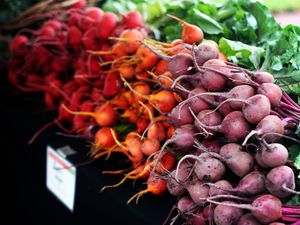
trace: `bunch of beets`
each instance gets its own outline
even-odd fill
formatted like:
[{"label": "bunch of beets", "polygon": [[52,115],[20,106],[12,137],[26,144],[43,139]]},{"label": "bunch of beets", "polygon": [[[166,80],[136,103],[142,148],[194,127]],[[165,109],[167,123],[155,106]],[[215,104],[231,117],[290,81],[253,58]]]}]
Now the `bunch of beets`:
[{"label": "bunch of beets", "polygon": [[[172,136],[174,130],[173,126],[167,123],[156,123],[147,129],[147,137],[140,138],[142,134],[151,123],[166,118],[157,112],[169,113],[178,101],[174,92],[161,89],[157,83],[157,76],[166,72],[167,64],[141,43],[148,35],[149,30],[145,25],[140,14],[134,11],[119,15],[109,12],[104,12],[100,9],[95,7],[85,7],[77,4],[73,7],[56,14],[52,19],[44,22],[38,30],[24,29],[20,30],[10,44],[11,58],[8,69],[9,73],[8,78],[11,83],[22,91],[27,92],[42,92],[46,108],[58,112],[58,116],[39,130],[29,142],[32,143],[40,133],[50,126],[58,125],[67,136],[84,138],[91,143],[90,155],[93,160],[105,156],[109,158],[112,153],[122,153],[130,163],[129,169],[119,171],[124,174],[124,179],[115,185],[105,186],[103,190],[109,187],[117,187],[128,179],[148,179],[152,168],[157,159],[157,153],[164,141]],[[173,169],[175,165],[175,156],[171,153],[164,153],[154,172],[160,174],[167,170]],[[150,180],[147,191],[160,195],[167,190],[166,182],[162,180],[154,181]],[[108,174],[116,174],[116,171],[103,171]]]},{"label": "bunch of beets", "polygon": [[[165,52],[161,51],[159,45],[144,44],[162,59],[168,62],[168,67],[174,78],[171,85],[166,86],[160,83],[162,88],[177,93],[183,100],[167,114],[170,118],[169,123],[176,127],[173,136],[165,142],[159,153],[172,152],[181,158],[175,169],[158,178],[167,180],[167,186],[170,193],[178,198],[178,204],[174,207],[178,214],[171,220],[173,224],[179,215],[186,219],[188,224],[210,224],[225,225],[236,224],[240,225],[251,224],[272,224],[298,223],[300,210],[296,207],[282,205],[283,199],[299,192],[295,191],[295,168],[292,161],[288,161],[288,149],[277,141],[281,138],[286,138],[298,141],[292,137],[287,135],[296,127],[299,120],[292,112],[297,112],[299,107],[281,88],[274,83],[274,76],[268,72],[260,71],[249,71],[225,60],[220,55],[218,45],[212,41],[203,40],[197,45],[184,42],[180,43],[187,51],[170,56]],[[194,26],[182,21],[184,31]],[[164,78],[163,74],[157,78]]]}]

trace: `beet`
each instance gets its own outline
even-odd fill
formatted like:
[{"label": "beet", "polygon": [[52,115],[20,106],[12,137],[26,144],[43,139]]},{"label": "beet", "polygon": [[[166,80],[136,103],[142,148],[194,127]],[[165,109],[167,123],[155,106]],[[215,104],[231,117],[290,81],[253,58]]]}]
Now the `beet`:
[{"label": "beet", "polygon": [[281,166],[273,168],[267,175],[266,184],[266,186],[267,190],[274,195],[280,198],[284,198],[289,196],[292,194],[295,189],[295,175],[293,171],[290,167],[286,166]]},{"label": "beet", "polygon": [[[243,214],[243,210],[236,207],[229,206],[225,205],[219,205],[215,208],[214,213],[214,221],[216,224],[217,225],[234,225],[238,223]],[[234,202],[228,201],[223,202],[226,203],[233,203],[234,205]]]}]

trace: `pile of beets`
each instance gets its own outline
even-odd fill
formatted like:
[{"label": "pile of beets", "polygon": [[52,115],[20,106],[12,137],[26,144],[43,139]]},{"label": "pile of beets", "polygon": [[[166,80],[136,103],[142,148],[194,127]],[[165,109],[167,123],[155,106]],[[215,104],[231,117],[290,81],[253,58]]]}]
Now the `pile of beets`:
[{"label": "pile of beets", "polygon": [[274,82],[274,78],[270,73],[261,71],[250,71],[220,59],[218,45],[210,41],[203,41],[198,45],[184,44],[185,48],[191,51],[191,54],[184,53],[168,56],[159,51],[155,45],[146,45],[161,58],[168,61],[169,70],[174,76],[172,85],[167,87],[163,85],[160,87],[177,93],[184,99],[168,114],[171,124],[176,128],[172,137],[164,143],[161,153],[167,151],[175,153],[181,158],[175,169],[165,175],[169,192],[179,198],[176,207],[178,213],[172,220],[172,225],[179,215],[187,220],[187,224],[210,224],[225,225],[236,224],[240,225],[251,224],[281,224],[299,221],[299,208],[284,207],[281,200],[294,194],[299,194],[295,189],[295,173],[296,169],[288,159],[289,154],[287,148],[278,142],[282,137],[298,141],[287,135],[298,123],[288,112],[282,113],[286,109],[297,110],[298,106]]}]

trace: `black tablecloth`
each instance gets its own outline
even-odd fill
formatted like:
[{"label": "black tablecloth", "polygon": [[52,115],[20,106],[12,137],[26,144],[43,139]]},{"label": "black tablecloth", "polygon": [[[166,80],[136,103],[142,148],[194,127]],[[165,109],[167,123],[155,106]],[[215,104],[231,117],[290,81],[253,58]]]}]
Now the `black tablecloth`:
[{"label": "black tablecloth", "polygon": [[142,197],[139,204],[126,205],[126,201],[135,193],[145,187],[138,183],[134,188],[132,182],[127,182],[118,188],[99,193],[99,191],[103,185],[115,183],[123,176],[119,175],[101,175],[101,169],[113,169],[122,168],[122,165],[112,166],[113,163],[100,160],[92,164],[78,168],[75,206],[75,210],[73,214],[46,189],[46,147],[49,143],[57,148],[68,144],[81,153],[75,156],[77,162],[83,161],[86,150],[86,142],[58,136],[54,133],[59,130],[53,127],[46,130],[31,147],[26,144],[34,132],[54,117],[55,113],[42,110],[42,101],[37,99],[36,95],[15,93],[1,84],[0,93],[0,111],[1,125],[0,146],[2,154],[1,187],[3,188],[2,195],[5,199],[0,204],[5,208],[0,218],[0,224],[18,224],[21,220],[24,224],[37,225],[82,224],[87,225],[92,224],[115,225],[119,224],[128,225],[161,225],[176,200],[167,194],[157,197],[150,194]]}]

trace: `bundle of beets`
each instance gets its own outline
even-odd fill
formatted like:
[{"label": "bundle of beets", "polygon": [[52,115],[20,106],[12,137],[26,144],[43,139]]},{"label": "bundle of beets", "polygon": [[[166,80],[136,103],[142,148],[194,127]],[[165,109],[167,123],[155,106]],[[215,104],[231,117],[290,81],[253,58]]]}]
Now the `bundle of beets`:
[{"label": "bundle of beets", "polygon": [[[281,138],[285,138],[300,142],[288,134],[294,133],[300,119],[293,113],[299,111],[299,106],[284,92],[274,82],[274,78],[269,72],[257,71],[253,72],[223,60],[219,52],[218,45],[211,41],[203,40],[199,45],[190,45],[188,41],[181,42],[182,47],[190,51],[169,56],[160,50],[156,45],[144,44],[163,60],[167,61],[169,70],[175,78],[170,86],[166,86],[160,83],[162,88],[179,94],[183,101],[176,105],[168,115],[170,118],[169,123],[175,127],[175,131],[172,137],[165,142],[158,156],[158,162],[163,152],[171,152],[181,158],[177,164],[177,168],[163,176],[157,176],[166,180],[168,189],[171,194],[178,197],[178,202],[171,212],[176,209],[177,213],[171,221],[172,225],[180,215],[187,220],[186,224],[215,224],[219,225],[240,224],[285,224],[289,223],[298,224],[300,209],[295,206],[282,205],[282,200],[294,194],[299,194],[295,189],[295,168],[292,161],[288,161],[288,151],[285,146],[277,142]],[[198,29],[192,25],[180,20],[183,25],[183,36],[185,30]],[[171,213],[166,223],[170,220]]]},{"label": "bundle of beets", "polygon": [[[157,153],[164,141],[172,136],[174,130],[173,126],[167,123],[154,123],[168,117],[159,114],[158,112],[168,113],[180,100],[177,94],[160,88],[157,84],[157,76],[166,72],[166,62],[162,61],[150,50],[141,43],[150,31],[145,25],[140,14],[135,11],[120,15],[104,11],[95,7],[78,7],[78,4],[65,11],[57,12],[51,19],[44,22],[38,30],[22,29],[10,43],[11,58],[8,68],[8,80],[21,91],[28,92],[43,92],[46,108],[58,112],[58,116],[39,130],[28,143],[32,143],[46,128],[52,125],[58,125],[66,136],[83,138],[92,143],[90,154],[92,160],[105,156],[107,160],[112,153],[122,153],[130,163],[129,169],[115,171],[102,171],[108,174],[126,173],[123,180],[119,184],[105,187],[115,187],[121,184],[127,179],[147,179],[154,164],[157,160]],[[173,169],[175,165],[175,156],[171,153],[164,153],[154,172],[160,174],[167,170]],[[146,190],[159,195],[166,190],[166,182],[163,180],[148,183],[154,187]],[[140,138],[142,134],[151,123],[155,124],[147,129],[147,137]],[[169,46],[165,48],[173,49]]]},{"label": "bundle of beets", "polygon": [[9,81],[24,92],[43,92],[46,107],[58,111],[58,117],[37,132],[31,141],[46,128],[56,123],[67,135],[85,138],[92,143],[90,155],[94,159],[104,156],[108,159],[112,153],[122,153],[128,160],[131,166],[125,170],[103,172],[110,174],[125,173],[123,179],[117,184],[104,187],[117,187],[128,179],[147,179],[147,188],[133,196],[128,202],[139,199],[145,193],[161,194],[166,190],[179,199],[170,216],[176,209],[177,215],[172,219],[168,218],[166,222],[174,223],[180,215],[190,224],[215,224],[219,225],[236,224],[268,224],[297,223],[300,215],[300,208],[293,206],[282,205],[282,200],[294,194],[299,194],[295,189],[295,168],[292,161],[288,161],[288,150],[281,144],[275,142],[282,138],[298,141],[291,136],[298,124],[300,107],[274,83],[275,79],[270,73],[261,71],[250,71],[228,62],[214,41],[204,39],[202,29],[171,16],[183,25],[182,38],[167,44],[147,38],[149,31],[138,12],[130,12],[119,16],[94,7],[90,8],[76,7],[57,13],[51,20],[45,21],[38,30],[22,29],[12,41],[10,47],[12,57],[9,66]]}]

